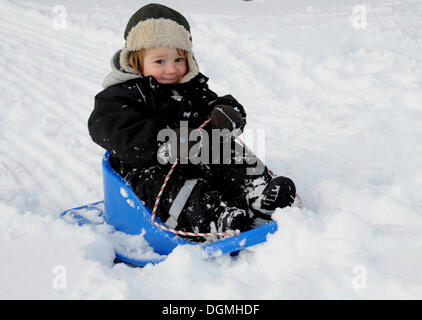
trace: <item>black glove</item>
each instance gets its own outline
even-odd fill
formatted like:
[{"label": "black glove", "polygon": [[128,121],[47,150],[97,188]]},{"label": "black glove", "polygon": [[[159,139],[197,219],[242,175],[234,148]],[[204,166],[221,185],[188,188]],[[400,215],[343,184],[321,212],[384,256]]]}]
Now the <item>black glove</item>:
[{"label": "black glove", "polygon": [[245,121],[242,117],[242,114],[238,111],[235,110],[232,106],[226,105],[216,105],[213,109],[211,113],[211,123],[214,128],[222,130],[227,128],[231,132],[236,129],[241,128]]}]

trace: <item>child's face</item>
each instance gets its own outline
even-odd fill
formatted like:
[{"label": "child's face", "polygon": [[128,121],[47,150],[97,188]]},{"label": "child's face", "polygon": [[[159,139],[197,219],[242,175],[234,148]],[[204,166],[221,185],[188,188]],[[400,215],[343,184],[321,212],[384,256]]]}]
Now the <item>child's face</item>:
[{"label": "child's face", "polygon": [[179,54],[177,48],[160,47],[146,49],[145,52],[143,62],[143,76],[152,76],[160,83],[167,84],[178,83],[187,72],[186,57]]}]

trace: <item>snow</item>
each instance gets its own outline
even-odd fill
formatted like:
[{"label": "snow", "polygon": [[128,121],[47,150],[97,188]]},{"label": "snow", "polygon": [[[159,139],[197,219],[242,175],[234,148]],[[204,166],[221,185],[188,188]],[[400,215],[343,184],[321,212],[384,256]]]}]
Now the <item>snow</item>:
[{"label": "snow", "polygon": [[122,197],[127,198],[128,198],[128,194],[126,190],[122,187],[120,189],[120,193]]},{"label": "snow", "polygon": [[135,207],[135,204],[133,200],[129,199],[127,199],[126,202],[127,202],[129,206],[134,207]]},{"label": "snow", "polygon": [[[142,230],[140,234],[132,235],[118,231],[112,226],[106,223],[105,216],[104,203],[102,201],[96,204],[91,204],[89,207],[77,208],[75,210],[71,209],[63,214],[63,218],[67,223],[75,225],[80,223],[79,219],[86,219],[83,227],[91,229],[94,233],[101,234],[105,237],[111,240],[113,248],[116,253],[128,258],[137,260],[150,259],[162,259],[166,257],[156,254],[144,237],[146,230]],[[133,208],[134,206],[133,200],[127,199],[127,201]]]},{"label": "snow", "polygon": [[[93,106],[93,99],[109,69],[109,59],[114,52],[123,46],[123,31],[128,18],[141,4],[137,1],[63,1],[61,7],[51,0],[33,2],[0,0],[0,64],[3,76],[0,80],[0,298],[39,299],[416,299],[422,299],[422,168],[421,130],[422,110],[422,2],[414,0],[382,0],[364,1],[304,0],[288,2],[273,0],[238,1],[200,0],[161,1],[185,14],[191,24],[195,56],[212,89],[221,95],[230,93],[244,105],[248,113],[248,129],[265,130],[265,162],[277,174],[289,176],[294,180],[305,207],[278,209],[273,216],[280,229],[268,238],[268,242],[242,251],[236,258],[222,255],[208,260],[197,247],[177,247],[163,263],[137,268],[113,263],[117,237],[110,237],[110,231],[69,224],[59,217],[64,210],[103,199],[102,190],[101,161],[104,151],[92,142],[85,125]],[[143,251],[142,235],[129,239]],[[366,19],[357,20],[359,13],[366,12]]]}]

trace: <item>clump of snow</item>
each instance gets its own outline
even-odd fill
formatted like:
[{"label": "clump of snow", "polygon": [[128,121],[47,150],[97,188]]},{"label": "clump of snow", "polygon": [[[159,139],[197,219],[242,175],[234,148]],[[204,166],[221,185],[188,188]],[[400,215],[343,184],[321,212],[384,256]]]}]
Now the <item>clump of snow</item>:
[{"label": "clump of snow", "polygon": [[125,201],[129,204],[128,205],[134,208],[135,207],[135,203],[133,199],[128,199]]},{"label": "clump of snow", "polygon": [[126,189],[122,187],[120,187],[120,194],[123,196],[121,197],[128,198],[128,194]]},{"label": "clump of snow", "polygon": [[104,204],[102,201],[101,203],[84,208],[75,210],[71,210],[64,215],[63,219],[71,224],[78,224],[78,220],[75,215],[79,216],[86,219],[83,223],[85,228],[91,228],[95,232],[102,235],[110,241],[113,245],[114,251],[118,254],[131,259],[138,260],[162,259],[162,256],[154,252],[154,250],[144,238],[145,233],[144,229],[140,234],[134,235],[127,234],[119,231],[116,231],[114,227],[106,223],[104,215]]},{"label": "clump of snow", "polygon": [[149,244],[144,237],[145,233],[144,231],[137,235],[130,235],[117,231],[112,234],[112,240],[115,251],[119,254],[128,258],[136,260],[155,259],[162,259],[164,256],[155,253]]}]

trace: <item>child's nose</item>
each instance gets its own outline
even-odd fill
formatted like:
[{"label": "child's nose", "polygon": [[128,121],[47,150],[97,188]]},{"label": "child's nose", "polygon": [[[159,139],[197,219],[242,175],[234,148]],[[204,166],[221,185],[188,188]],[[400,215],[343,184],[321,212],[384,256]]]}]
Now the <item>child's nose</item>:
[{"label": "child's nose", "polygon": [[176,71],[176,66],[174,64],[170,63],[168,64],[167,64],[166,68],[166,72],[169,73],[175,73]]}]

